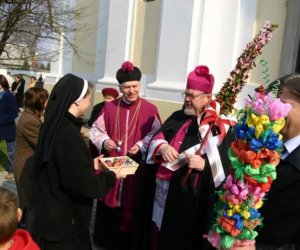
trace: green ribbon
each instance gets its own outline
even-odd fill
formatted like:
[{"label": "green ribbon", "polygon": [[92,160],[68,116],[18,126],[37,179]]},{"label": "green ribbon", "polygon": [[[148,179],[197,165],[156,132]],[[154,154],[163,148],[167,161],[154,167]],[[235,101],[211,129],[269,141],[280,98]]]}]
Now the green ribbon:
[{"label": "green ribbon", "polygon": [[260,173],[260,172],[259,168],[251,168],[253,167],[249,164],[247,164],[245,168],[245,173],[250,176],[253,177],[251,176],[259,175]]},{"label": "green ribbon", "polygon": [[228,151],[229,160],[230,160],[232,168],[234,169],[234,176],[236,180],[238,179],[242,181],[244,180],[244,164],[240,162],[236,155],[234,153],[231,148]]},{"label": "green ribbon", "polygon": [[257,237],[258,233],[256,231],[249,229],[244,229],[239,236],[240,239],[245,240],[253,240]]},{"label": "green ribbon", "polygon": [[225,249],[230,249],[234,243],[236,239],[233,237],[229,235],[224,235],[226,236],[222,237],[221,243],[221,247]]},{"label": "green ribbon", "polygon": [[276,167],[274,165],[267,163],[265,164],[263,164],[260,168],[260,175],[269,176],[270,176],[272,180],[276,179],[277,175],[276,171]]}]

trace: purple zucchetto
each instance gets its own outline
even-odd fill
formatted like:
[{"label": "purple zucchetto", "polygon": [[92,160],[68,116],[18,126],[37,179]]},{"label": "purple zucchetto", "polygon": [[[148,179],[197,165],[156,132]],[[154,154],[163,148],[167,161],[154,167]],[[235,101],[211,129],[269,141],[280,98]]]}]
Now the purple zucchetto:
[{"label": "purple zucchetto", "polygon": [[191,89],[201,91],[205,93],[212,93],[213,88],[214,84],[214,76],[211,74],[209,74],[209,69],[207,66],[203,65],[199,65],[193,70],[195,71],[190,72],[188,76],[187,81],[186,89]]}]

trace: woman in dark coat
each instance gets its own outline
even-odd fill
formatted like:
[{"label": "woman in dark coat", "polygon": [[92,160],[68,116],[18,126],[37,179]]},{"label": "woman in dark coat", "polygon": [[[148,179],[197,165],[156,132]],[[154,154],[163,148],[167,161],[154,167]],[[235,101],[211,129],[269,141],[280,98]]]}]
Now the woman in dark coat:
[{"label": "woman in dark coat", "polygon": [[17,126],[16,147],[16,152],[14,162],[14,173],[18,194],[19,206],[23,212],[23,220],[26,215],[27,211],[26,211],[29,206],[26,191],[22,187],[21,182],[20,182],[24,167],[24,163],[28,160],[27,159],[33,155],[37,144],[40,128],[42,123],[44,108],[49,96],[49,94],[47,90],[34,87],[25,92],[23,103],[24,110],[21,114],[18,120]]},{"label": "woman in dark coat", "polygon": [[42,249],[52,250],[87,250],[91,249],[89,230],[89,226],[91,217],[93,198],[99,198],[103,196],[113,187],[115,180],[121,176],[120,172],[103,171],[100,175],[94,175],[93,170],[93,162],[85,143],[80,132],[82,121],[80,117],[84,115],[90,104],[92,85],[85,80],[71,74],[67,74],[58,81],[52,90],[45,113],[45,119],[41,129],[34,160],[34,206],[35,218],[33,234]]},{"label": "woman in dark coat", "polygon": [[18,109],[16,100],[13,94],[9,90],[9,84],[7,79],[11,79],[11,77],[9,76],[0,75],[0,141],[3,140],[6,142],[8,155],[9,164],[8,169],[8,175],[4,178],[9,179],[13,178],[13,162],[15,153],[15,149],[16,127],[15,120],[18,115]]}]

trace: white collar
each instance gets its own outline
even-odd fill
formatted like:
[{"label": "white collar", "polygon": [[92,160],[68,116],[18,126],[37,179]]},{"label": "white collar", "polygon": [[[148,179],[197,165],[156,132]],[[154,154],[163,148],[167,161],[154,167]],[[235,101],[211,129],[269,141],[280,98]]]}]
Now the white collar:
[{"label": "white collar", "polygon": [[293,138],[288,140],[289,141],[284,142],[285,147],[288,152],[288,154],[289,154],[295,150],[300,144],[300,135],[297,136]]},{"label": "white collar", "polygon": [[125,103],[129,105],[133,103],[134,102],[132,102],[125,100],[122,96],[122,99]]}]

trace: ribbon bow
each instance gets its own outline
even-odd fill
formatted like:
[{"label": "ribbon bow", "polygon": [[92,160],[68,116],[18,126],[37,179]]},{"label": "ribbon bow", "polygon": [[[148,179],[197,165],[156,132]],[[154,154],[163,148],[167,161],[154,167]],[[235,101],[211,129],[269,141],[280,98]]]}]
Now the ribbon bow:
[{"label": "ribbon bow", "polygon": [[[220,104],[219,103],[215,101],[211,101],[204,111],[205,115],[204,119],[201,120],[200,126],[209,124],[213,124],[213,125],[218,127],[220,131],[219,138],[219,144],[221,143],[225,136],[229,127],[237,124],[237,122],[235,118],[230,116],[231,115],[224,116],[226,115],[219,115],[220,108]],[[226,127],[227,124],[227,129]],[[210,132],[209,130],[208,133]]]},{"label": "ribbon bow", "polygon": [[[202,149],[208,141],[209,133],[210,135],[212,126],[216,126],[219,128],[220,132],[217,139],[218,139],[218,144],[219,146],[226,135],[227,131],[230,126],[234,126],[237,123],[235,118],[232,117],[228,115],[228,116],[223,115],[219,116],[220,107],[219,103],[215,101],[211,101],[206,107],[204,111],[204,117],[200,123],[199,128],[199,130],[201,126],[208,126],[208,127],[207,131],[202,141],[202,143],[199,150],[199,156]],[[182,183],[183,186],[185,186],[187,182],[188,177],[189,177],[192,171],[192,169],[188,169],[188,171],[184,177]],[[199,180],[199,175],[195,178],[194,186],[195,188]]]}]

